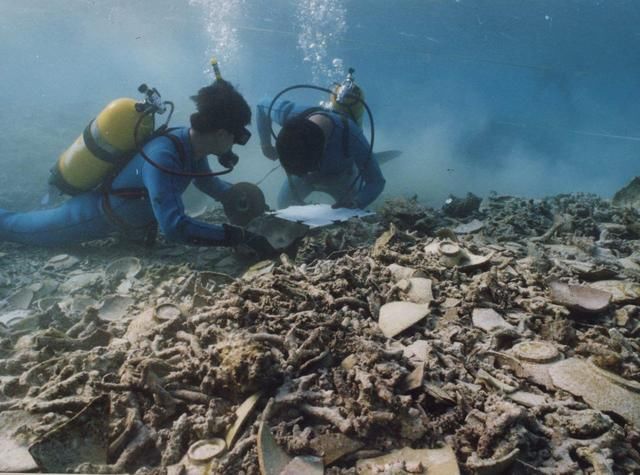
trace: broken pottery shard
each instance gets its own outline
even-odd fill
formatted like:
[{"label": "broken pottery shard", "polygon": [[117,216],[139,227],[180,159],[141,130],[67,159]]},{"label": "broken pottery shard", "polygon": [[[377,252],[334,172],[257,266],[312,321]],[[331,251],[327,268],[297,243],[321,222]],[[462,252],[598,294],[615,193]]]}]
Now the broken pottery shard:
[{"label": "broken pottery shard", "polygon": [[11,295],[7,298],[7,302],[15,309],[25,310],[29,308],[34,297],[34,292],[27,288],[23,288]]},{"label": "broken pottery shard", "polygon": [[541,364],[553,362],[560,356],[558,349],[550,342],[537,340],[533,341],[525,341],[518,343],[512,347],[512,351],[517,358],[522,361]]},{"label": "broken pottery shard", "polygon": [[612,294],[612,302],[618,304],[624,304],[631,303],[636,304],[640,303],[640,284],[630,281],[608,280],[598,281],[590,284],[590,287],[596,289]]},{"label": "broken pottery shard", "polygon": [[98,311],[98,315],[101,319],[111,321],[118,320],[125,316],[130,306],[131,306],[136,302],[133,298],[116,294],[114,295],[107,296]]},{"label": "broken pottery shard", "polygon": [[279,475],[324,475],[324,465],[322,461],[319,457],[311,456],[296,456],[286,466]]},{"label": "broken pottery shard", "polygon": [[417,340],[403,349],[403,353],[404,357],[408,359],[414,363],[422,363],[426,361],[428,356],[432,349],[432,346],[430,342],[426,340]]},{"label": "broken pottery shard", "polygon": [[320,435],[311,441],[310,446],[314,449],[317,454],[321,456],[325,465],[329,465],[343,457],[343,456],[356,451],[363,447],[362,443],[352,439],[340,433],[333,433],[331,434],[324,434]]},{"label": "broken pottery shard", "polygon": [[0,324],[10,328],[14,331],[19,331],[39,329],[40,325],[41,317],[29,310],[15,310],[5,313],[0,313]]},{"label": "broken pottery shard", "polygon": [[495,310],[487,308],[474,308],[472,314],[473,325],[487,332],[490,332],[495,329],[500,328],[514,328],[510,324],[505,321]]},{"label": "broken pottery shard", "polygon": [[616,413],[636,426],[640,428],[640,383],[622,378],[614,374],[604,370],[585,360],[577,358],[570,358],[551,365],[548,370],[554,385],[565,391],[582,398],[595,409]]},{"label": "broken pottery shard", "polygon": [[218,438],[201,440],[200,440],[192,444],[189,448],[187,454],[189,461],[195,464],[207,464],[215,457],[217,457],[223,453],[226,449],[226,444],[224,440]]},{"label": "broken pottery shard", "polygon": [[438,401],[445,401],[451,404],[456,404],[456,400],[446,391],[435,384],[427,382],[426,381],[423,385],[425,392]]},{"label": "broken pottery shard", "polygon": [[452,240],[440,240],[436,240],[428,244],[424,249],[425,254],[430,255],[439,255],[441,264],[449,268],[456,267],[462,271],[468,271],[480,268],[490,264],[491,258],[495,255],[493,251],[488,254],[483,256],[474,254],[463,248],[456,242]]},{"label": "broken pottery shard", "polygon": [[515,461],[520,451],[517,447],[510,452],[502,457],[486,459],[479,458],[475,452],[467,459],[466,466],[469,469],[475,474],[480,475],[498,475],[504,473]]},{"label": "broken pottery shard", "polygon": [[64,300],[61,305],[68,309],[71,313],[76,314],[81,314],[85,312],[89,307],[94,305],[98,302],[94,298],[84,295],[75,295],[68,300]]},{"label": "broken pottery shard", "polygon": [[51,310],[54,306],[58,304],[62,301],[62,297],[47,297],[38,300],[35,302],[35,306],[38,311],[43,312],[47,312]]},{"label": "broken pottery shard", "polygon": [[6,410],[0,413],[0,449],[0,473],[11,472],[36,472],[38,467],[29,452],[27,445],[33,440],[29,440],[27,434],[23,434],[20,429],[28,425],[36,425],[39,421],[41,415],[34,415],[22,410]]},{"label": "broken pottery shard", "polygon": [[415,269],[407,267],[393,263],[386,267],[390,272],[396,282],[405,279],[409,279],[415,277],[427,277],[426,273],[420,270]]},{"label": "broken pottery shard", "polygon": [[459,469],[455,455],[453,451],[448,445],[444,447],[436,449],[419,449],[403,448],[382,456],[358,461],[356,467],[356,473],[359,475],[372,475],[382,473],[388,473],[384,469],[392,465],[401,464],[403,470],[409,466],[414,467],[420,467],[423,469],[419,473],[427,473],[430,475],[459,475]]},{"label": "broken pottery shard", "polygon": [[548,400],[546,396],[541,394],[537,394],[529,392],[518,390],[514,392],[506,395],[506,397],[517,403],[530,408],[540,407],[541,406],[548,403]]},{"label": "broken pottery shard", "polygon": [[440,306],[446,309],[457,307],[461,302],[461,299],[459,299],[447,297],[443,303]]},{"label": "broken pottery shard", "polygon": [[637,257],[633,257],[629,256],[627,257],[618,259],[618,262],[624,269],[636,272],[640,272],[640,265],[637,261]]},{"label": "broken pottery shard", "polygon": [[236,420],[226,434],[225,440],[228,450],[232,449],[246,422],[256,406],[262,393],[261,392],[257,392],[245,400],[236,411]]},{"label": "broken pottery shard", "polygon": [[405,391],[411,391],[422,387],[424,378],[424,364],[418,364],[413,371],[406,376],[404,380],[402,389]]},{"label": "broken pottery shard", "polygon": [[79,262],[78,258],[65,254],[60,254],[50,258],[45,264],[43,269],[48,270],[58,271],[67,269],[73,266]]},{"label": "broken pottery shard", "polygon": [[82,272],[72,276],[60,285],[60,291],[64,294],[71,294],[77,291],[95,284],[102,278],[103,274],[99,272]]},{"label": "broken pottery shard", "polygon": [[353,368],[357,364],[358,360],[356,356],[352,354],[344,358],[341,363],[341,367],[344,369],[349,370]]},{"label": "broken pottery shard", "polygon": [[452,230],[457,234],[469,234],[474,233],[484,228],[484,223],[478,219],[474,219],[468,223],[460,224]]},{"label": "broken pottery shard", "polygon": [[423,304],[428,304],[433,300],[432,283],[430,279],[416,277],[408,279],[409,287],[405,292],[407,300],[414,303]]},{"label": "broken pottery shard", "polygon": [[578,261],[574,260],[565,259],[557,261],[561,264],[566,266],[578,275],[582,280],[593,281],[609,279],[614,277],[618,274],[615,270],[602,267],[589,262]]},{"label": "broken pottery shard", "polygon": [[599,313],[604,311],[610,304],[612,297],[611,293],[587,286],[575,285],[568,284],[558,281],[552,281],[549,285],[551,292],[551,300],[555,303],[575,310],[592,313]]},{"label": "broken pottery shard", "polygon": [[521,342],[513,346],[510,351],[516,358],[519,365],[518,372],[520,376],[525,377],[530,380],[549,389],[553,389],[554,386],[548,371],[552,363],[563,357],[552,343],[544,341],[537,340],[535,341],[527,341]]},{"label": "broken pottery shard", "polygon": [[261,475],[280,475],[285,468],[293,459],[281,448],[278,445],[272,434],[268,425],[265,421],[261,421],[257,439],[257,445],[258,461]]},{"label": "broken pottery shard", "polygon": [[105,274],[112,278],[116,278],[120,277],[131,278],[135,277],[140,271],[142,267],[140,260],[136,257],[124,257],[111,262],[105,269]]},{"label": "broken pottery shard", "polygon": [[129,324],[125,333],[124,338],[133,343],[142,339],[155,328],[157,327],[158,323],[154,318],[154,308],[148,308],[133,318]]},{"label": "broken pottery shard", "polygon": [[168,322],[166,321],[172,320],[181,316],[181,311],[179,307],[174,304],[170,303],[164,303],[157,306],[154,310],[154,319],[161,323]]},{"label": "broken pottery shard", "polygon": [[63,473],[71,471],[80,463],[107,464],[107,457],[109,426],[109,395],[103,394],[90,402],[86,407],[64,424],[47,433],[31,445],[29,451],[41,470],[48,472],[54,472]]},{"label": "broken pottery shard", "polygon": [[392,302],[384,305],[380,308],[379,326],[384,335],[388,338],[395,336],[424,318],[429,314],[429,304],[418,304],[410,302]]}]

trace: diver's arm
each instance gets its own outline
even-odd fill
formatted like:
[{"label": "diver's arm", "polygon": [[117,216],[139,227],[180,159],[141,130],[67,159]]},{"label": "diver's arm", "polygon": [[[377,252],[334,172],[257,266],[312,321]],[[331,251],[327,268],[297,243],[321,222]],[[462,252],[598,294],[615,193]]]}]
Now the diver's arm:
[{"label": "diver's arm", "polygon": [[295,116],[302,112],[307,108],[298,106],[293,102],[286,100],[279,100],[275,102],[271,110],[271,114],[269,117],[269,107],[272,101],[272,98],[265,98],[258,103],[257,108],[257,116],[256,123],[261,146],[263,147],[273,147],[271,137],[272,122],[282,125],[290,118]]},{"label": "diver's arm", "polygon": [[353,157],[359,172],[363,179],[364,185],[356,194],[354,200],[358,208],[364,209],[376,199],[382,192],[386,183],[378,163],[369,153],[370,146],[359,128],[356,132],[353,127],[350,136],[350,152]]},{"label": "diver's arm", "polygon": [[[180,178],[163,172],[145,162],[142,173],[143,183],[147,190],[153,211],[161,231],[168,240],[183,243],[202,246],[209,246],[230,245],[223,226],[210,224],[190,218],[185,214],[181,196]],[[182,170],[180,162],[175,154],[168,150],[160,150],[149,157],[154,161],[165,167],[178,170]]]},{"label": "diver's arm", "polygon": [[[194,180],[195,186],[201,191],[217,201],[221,201],[224,197],[225,193],[232,187],[232,184],[215,176],[210,176],[206,177],[199,177]],[[195,170],[198,173],[208,173],[212,171],[206,159],[198,160]]]}]

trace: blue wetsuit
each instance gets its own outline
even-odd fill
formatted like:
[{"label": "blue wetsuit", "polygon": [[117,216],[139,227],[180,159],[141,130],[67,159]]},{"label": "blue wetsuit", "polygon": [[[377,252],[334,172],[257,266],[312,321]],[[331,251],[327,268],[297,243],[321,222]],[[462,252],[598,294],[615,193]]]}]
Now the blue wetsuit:
[{"label": "blue wetsuit", "polygon": [[[197,245],[228,245],[223,226],[194,220],[185,214],[181,196],[192,180],[199,189],[218,201],[232,185],[216,177],[185,177],[168,174],[147,163],[138,153],[113,180],[110,192],[91,191],[72,197],[57,208],[20,213],[0,209],[0,240],[45,246],[54,246],[103,238],[115,233],[120,233],[132,238],[142,238],[155,223],[168,240]],[[207,159],[194,160],[188,127],[170,131],[180,142],[184,151],[183,158],[170,138],[164,137],[155,138],[144,146],[144,152],[149,158],[163,167],[178,171],[191,172],[210,172]]]},{"label": "blue wetsuit", "polygon": [[[303,204],[303,200],[313,191],[322,191],[328,193],[338,202],[349,197],[358,208],[365,208],[377,198],[384,189],[385,181],[377,161],[369,157],[369,144],[357,123],[335,112],[323,109],[316,112],[329,118],[334,125],[331,134],[327,139],[319,170],[300,177],[290,175],[281,188],[278,198],[278,207],[282,208],[296,204]],[[269,116],[268,112],[271,99],[264,99],[257,105],[257,128],[262,146],[271,144],[271,120],[281,125],[290,119],[312,109],[310,106],[301,106],[286,100],[276,101]],[[361,186],[352,185],[359,175],[363,178]]]}]

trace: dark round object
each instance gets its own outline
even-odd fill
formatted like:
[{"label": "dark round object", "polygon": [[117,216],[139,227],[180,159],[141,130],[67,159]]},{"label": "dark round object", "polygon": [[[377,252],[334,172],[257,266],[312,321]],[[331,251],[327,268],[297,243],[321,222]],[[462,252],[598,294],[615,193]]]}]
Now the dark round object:
[{"label": "dark round object", "polygon": [[264,195],[258,186],[247,182],[242,182],[233,185],[225,195],[223,202],[224,211],[231,224],[244,227],[253,219],[263,214],[267,209]]}]

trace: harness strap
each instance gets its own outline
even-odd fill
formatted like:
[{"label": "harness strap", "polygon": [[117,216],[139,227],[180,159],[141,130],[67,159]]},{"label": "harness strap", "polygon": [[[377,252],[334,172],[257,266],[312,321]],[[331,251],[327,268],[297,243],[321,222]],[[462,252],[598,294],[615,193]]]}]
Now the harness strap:
[{"label": "harness strap", "polygon": [[[126,188],[112,189],[113,182],[119,173],[130,160],[126,160],[117,170],[116,172],[111,174],[109,178],[105,180],[103,189],[106,193],[126,199],[143,199],[147,197],[147,192],[146,188]],[[172,142],[177,152],[180,162],[184,164],[186,161],[186,153],[183,145],[179,138],[169,132],[176,129],[169,129],[162,134],[154,138],[165,136]]]},{"label": "harness strap", "polygon": [[[113,181],[129,160],[125,160],[123,164],[103,183],[102,190],[102,204],[105,215],[113,224],[120,228],[126,233],[145,231],[144,240],[145,245],[152,246],[156,239],[158,226],[158,222],[154,219],[149,222],[142,225],[131,225],[118,216],[113,209],[110,202],[110,195],[125,199],[148,199],[148,194],[146,188],[126,188],[112,189]],[[157,137],[164,136],[171,140],[178,153],[179,160],[183,163],[186,161],[186,153],[183,145],[179,138],[167,132],[176,129],[170,129]]]}]

